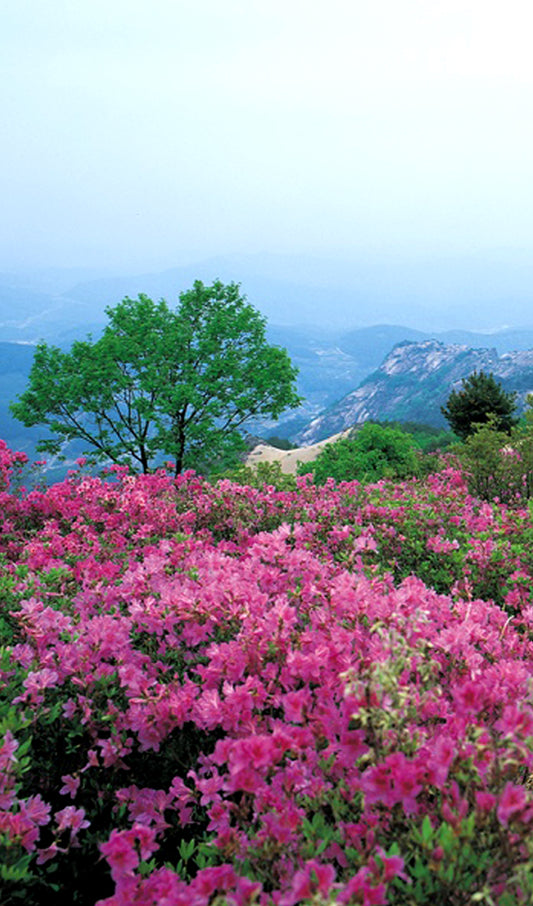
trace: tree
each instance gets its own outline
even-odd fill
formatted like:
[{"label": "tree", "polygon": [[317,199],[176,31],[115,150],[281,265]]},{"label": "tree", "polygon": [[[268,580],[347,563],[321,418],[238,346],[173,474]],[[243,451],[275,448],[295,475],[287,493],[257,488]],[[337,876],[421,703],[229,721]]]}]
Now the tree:
[{"label": "tree", "polygon": [[491,420],[495,429],[509,434],[512,428],[518,423],[513,416],[516,409],[516,394],[504,391],[502,387],[494,378],[492,373],[486,374],[482,371],[473,373],[468,377],[463,379],[461,389],[452,391],[445,406],[441,407],[441,411],[457,436],[464,440],[474,432],[477,426],[484,424]]},{"label": "tree", "polygon": [[176,475],[186,467],[197,467],[245,446],[238,429],[251,417],[277,417],[287,408],[297,407],[301,403],[294,386],[297,373],[284,349],[266,343],[264,317],[241,296],[239,284],[216,281],[209,287],[197,280],[191,289],[180,294],[178,306],[173,311],[164,299],[156,303],[142,293],[135,301],[127,297],[115,307],[106,309],[109,321],[99,340],[75,341],[68,353],[42,342],[37,348],[27,389],[11,407],[13,414],[27,426],[46,425],[55,436],[40,442],[38,450],[57,454],[63,442],[80,438],[98,460],[134,464],[146,473],[165,458],[174,460]]},{"label": "tree", "polygon": [[287,451],[298,448],[296,444],[285,438],[275,435],[271,435],[266,438],[266,441],[269,445],[281,450]]},{"label": "tree", "polygon": [[413,475],[418,471],[418,462],[413,438],[397,428],[383,426],[378,424],[367,422],[360,428],[355,430],[348,436],[326,445],[311,464],[302,464],[298,470],[301,475],[311,471],[317,484],[324,483],[329,476],[337,481],[348,481],[356,479],[362,482],[371,482],[386,478],[404,479]]}]

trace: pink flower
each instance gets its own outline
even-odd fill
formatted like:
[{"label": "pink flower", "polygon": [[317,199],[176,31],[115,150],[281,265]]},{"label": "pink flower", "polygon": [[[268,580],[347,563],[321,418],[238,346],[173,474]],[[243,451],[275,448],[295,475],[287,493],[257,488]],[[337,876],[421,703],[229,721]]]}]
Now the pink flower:
[{"label": "pink flower", "polygon": [[21,844],[28,852],[35,849],[35,845],[40,835],[39,826],[43,826],[49,823],[51,807],[42,800],[39,794],[24,800],[18,800],[19,810],[16,814],[7,814],[7,830],[10,837],[19,838]]},{"label": "pink flower", "polygon": [[506,826],[512,818],[524,809],[527,803],[527,794],[524,787],[517,786],[508,780],[500,796],[496,812],[498,819],[502,825]]},{"label": "pink flower", "polygon": [[50,815],[51,807],[42,800],[41,796],[38,794],[20,802],[20,809],[22,813],[34,823],[41,826],[46,825],[50,820]]},{"label": "pink flower", "polygon": [[82,774],[86,771],[91,767],[98,767],[99,763],[98,756],[97,752],[92,749],[87,752],[88,759],[86,764],[81,770]]},{"label": "pink flower", "polygon": [[75,798],[78,789],[80,784],[80,777],[74,777],[71,775],[62,775],[61,779],[64,784],[60,789],[60,794],[65,795],[69,794],[71,798]]},{"label": "pink flower", "polygon": [[67,829],[70,829],[73,837],[77,834],[79,830],[86,828],[90,825],[89,821],[85,819],[85,810],[82,808],[76,808],[73,806],[68,806],[54,814],[58,830],[60,833]]},{"label": "pink flower", "polygon": [[459,543],[456,538],[452,541],[439,534],[435,536],[428,538],[426,543],[429,550],[438,553],[448,553],[459,548]]},{"label": "pink flower", "polygon": [[191,886],[196,894],[208,897],[218,889],[226,890],[234,887],[237,876],[232,865],[228,864],[223,864],[218,866],[201,869],[197,874]]},{"label": "pink flower", "polygon": [[417,766],[408,760],[402,752],[398,751],[390,754],[380,763],[367,769],[362,775],[360,781],[360,788],[364,792],[367,805],[379,802],[390,808],[400,802],[408,815],[417,810],[416,798],[423,788],[417,777]]},{"label": "pink flower", "polygon": [[40,693],[47,688],[53,687],[57,684],[59,677],[58,673],[54,670],[48,668],[44,668],[38,671],[30,671],[25,679],[24,684],[26,690],[26,694],[30,696],[35,703],[43,701],[43,697]]},{"label": "pink flower", "polygon": [[407,881],[407,876],[404,871],[405,863],[402,857],[395,855],[387,856],[380,847],[377,851],[383,867],[381,874],[381,879],[384,881],[389,881],[396,877],[400,877]]},{"label": "pink flower", "polygon": [[357,897],[356,902],[362,903],[362,906],[385,906],[387,899],[386,886],[383,882],[376,885],[375,880],[366,866],[363,866],[350,881],[346,884],[344,888],[337,896],[338,903],[343,904],[348,904],[352,902],[353,898]]},{"label": "pink flower", "polygon": [[114,828],[107,842],[100,845],[100,849],[102,853],[106,858],[110,866],[113,880],[117,881],[126,875],[132,875],[134,870],[139,863],[139,857],[131,840],[130,835],[127,831],[120,831]]},{"label": "pink flower", "polygon": [[416,766],[406,760],[400,751],[389,756],[388,761],[393,770],[393,788],[406,813],[410,814],[416,811],[417,807],[416,798],[423,788],[418,781]]},{"label": "pink flower", "polygon": [[455,758],[457,749],[456,744],[450,736],[443,736],[436,737],[434,742],[429,746],[425,750],[427,762],[425,769],[425,775],[429,783],[435,786],[442,788],[447,779],[449,773],[449,769]]},{"label": "pink flower", "polygon": [[303,687],[301,690],[286,693],[283,699],[283,704],[286,720],[295,723],[303,723],[304,719],[304,709],[308,708],[311,701],[311,695],[309,689]]},{"label": "pink flower", "polygon": [[65,854],[66,850],[59,847],[55,841],[50,846],[44,849],[37,850],[38,855],[36,861],[38,866],[44,864],[51,859],[55,857],[56,854],[60,852]]},{"label": "pink flower", "polygon": [[142,824],[136,823],[130,833],[135,835],[136,842],[140,853],[141,859],[145,860],[149,858],[159,847],[156,841],[156,836],[157,830],[153,827],[149,827]]},{"label": "pink flower", "polygon": [[8,769],[8,762],[16,763],[15,753],[19,745],[10,730],[6,730],[3,738],[3,742],[0,748],[0,767],[5,770]]},{"label": "pink flower", "polygon": [[70,721],[76,713],[77,707],[76,703],[70,697],[63,706],[63,713]]},{"label": "pink flower", "polygon": [[488,792],[482,791],[477,791],[475,795],[476,800],[476,804],[480,811],[485,812],[489,812],[495,805],[497,800],[496,796]]},{"label": "pink flower", "polygon": [[228,906],[249,906],[249,904],[259,902],[256,898],[260,894],[262,887],[260,882],[252,881],[245,877],[237,877],[235,880],[235,889],[228,891],[227,900],[228,898]]}]

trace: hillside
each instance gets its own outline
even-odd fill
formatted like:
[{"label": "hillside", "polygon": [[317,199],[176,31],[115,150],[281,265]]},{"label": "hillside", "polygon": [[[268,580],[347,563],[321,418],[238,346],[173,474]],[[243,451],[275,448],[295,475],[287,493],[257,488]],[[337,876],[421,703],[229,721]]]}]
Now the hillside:
[{"label": "hillside", "polygon": [[260,443],[250,451],[244,463],[248,466],[256,466],[260,463],[279,463],[282,473],[295,475],[299,463],[311,463],[328,443],[333,443],[341,438],[345,432],[340,433],[322,440],[315,444],[296,448],[289,450],[283,450],[266,443]]},{"label": "hillside", "polygon": [[314,444],[326,437],[368,420],[386,420],[417,421],[436,426],[447,425],[439,409],[455,385],[475,370],[491,372],[500,380],[505,390],[518,392],[519,406],[523,405],[526,395],[533,390],[533,350],[507,352],[501,355],[493,348],[474,349],[464,345],[448,345],[434,339],[421,342],[405,342],[397,344],[377,370],[364,379],[358,387],[312,421],[296,438],[301,445]]}]

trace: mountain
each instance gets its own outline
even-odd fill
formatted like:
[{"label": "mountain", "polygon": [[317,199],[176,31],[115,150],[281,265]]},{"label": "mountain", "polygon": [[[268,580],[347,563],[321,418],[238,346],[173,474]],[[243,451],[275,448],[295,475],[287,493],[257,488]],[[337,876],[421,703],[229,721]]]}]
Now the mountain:
[{"label": "mountain", "polygon": [[[425,333],[405,326],[384,324],[339,333],[320,331],[307,327],[298,328],[272,327],[267,329],[269,341],[287,348],[293,362],[300,370],[298,385],[299,391],[304,400],[303,406],[276,424],[254,424],[254,433],[265,434],[265,426],[274,433],[300,442],[310,421],[338,404],[373,373],[397,344],[407,341],[421,343],[434,340],[444,344],[479,349],[492,348],[496,355],[533,349],[533,329],[508,329],[489,334],[456,330],[438,334]],[[321,440],[337,431],[337,426],[330,430],[329,422],[315,439]],[[423,415],[428,409],[427,401],[418,407]],[[419,419],[433,424],[430,418]]]},{"label": "mountain", "polygon": [[29,452],[33,455],[35,446],[41,433],[37,428],[28,429],[12,417],[9,411],[9,405],[17,395],[23,392],[27,384],[28,376],[33,361],[34,347],[30,345],[0,342],[0,437],[5,440],[10,448]]},{"label": "mountain", "polygon": [[[33,346],[41,339],[64,348],[91,333],[97,337],[106,320],[105,308],[116,304],[126,295],[135,296],[141,292],[175,303],[179,292],[190,287],[195,279],[241,282],[243,292],[267,319],[267,340],[287,349],[294,364],[299,368],[298,391],[305,402],[278,422],[252,422],[246,427],[257,435],[276,434],[293,439],[299,437],[310,422],[343,399],[373,373],[395,345],[405,341],[420,343],[434,339],[446,344],[478,348],[490,346],[499,353],[533,348],[533,327],[509,328],[489,333],[468,331],[458,327],[468,318],[486,326],[494,325],[494,319],[478,318],[479,308],[466,306],[466,296],[483,285],[486,290],[494,269],[476,266],[478,277],[456,296],[457,277],[443,278],[450,261],[417,269],[391,260],[380,270],[376,261],[329,262],[302,256],[228,256],[161,271],[122,276],[83,269],[47,269],[25,273],[0,273],[0,338],[5,344],[0,351],[0,437],[34,457],[39,428],[28,431],[10,417],[7,405],[25,388],[33,356]],[[443,319],[441,309],[430,307],[436,293],[444,304],[464,305],[464,317]],[[401,296],[407,324],[395,324],[392,314]],[[501,280],[495,284],[501,299],[500,310],[511,318]],[[521,279],[533,281],[533,265],[526,263],[520,271]],[[435,323],[456,324],[453,330],[434,332]],[[389,322],[360,326],[380,317],[390,317]],[[427,401],[418,408],[425,413]],[[326,428],[323,437],[335,432]]]},{"label": "mountain", "polygon": [[[441,332],[449,328],[492,330],[505,323],[516,325],[531,323],[531,301],[533,286],[533,258],[529,249],[513,250],[499,249],[455,256],[437,255],[408,255],[390,250],[352,252],[346,257],[327,258],[302,254],[269,254],[227,255],[194,262],[179,263],[164,270],[149,270],[141,265],[135,273],[113,273],[107,268],[46,268],[0,273],[0,327],[6,327],[2,309],[2,287],[6,290],[10,321],[19,322],[19,334],[3,335],[4,340],[50,339],[52,322],[54,330],[77,325],[80,329],[105,319],[105,307],[117,304],[126,294],[135,297],[142,291],[157,299],[164,297],[171,303],[198,278],[208,283],[215,279],[239,282],[249,301],[261,311],[270,322],[283,325],[312,324],[342,332],[379,323],[390,324],[399,320],[412,331]],[[23,328],[20,312],[38,320]]]},{"label": "mountain", "polygon": [[91,305],[67,298],[54,292],[34,291],[27,286],[2,282],[0,275],[0,328],[2,341],[18,344],[35,344],[41,340],[57,344],[81,337],[103,325],[105,318],[103,311],[99,314]]},{"label": "mountain", "polygon": [[422,422],[436,426],[446,426],[446,422],[440,411],[440,406],[445,403],[452,389],[460,384],[461,379],[476,371],[492,372],[507,391],[517,391],[519,407],[523,405],[527,394],[533,391],[533,350],[521,350],[499,354],[496,348],[472,348],[466,345],[448,344],[432,339],[419,342],[404,341],[396,345],[377,370],[364,379],[358,387],[310,422],[295,438],[299,444],[313,444],[352,425],[369,420],[393,420]]},{"label": "mountain", "polygon": [[271,322],[285,325],[317,323],[343,330],[380,323],[393,323],[398,320],[415,330],[442,331],[448,327],[489,330],[501,327],[503,317],[508,325],[530,322],[533,279],[533,259],[528,249],[483,251],[462,255],[406,255],[390,251],[351,253],[348,259],[288,254],[227,255],[160,271],[78,282],[65,292],[66,297],[102,310],[105,305],[114,305],[126,294],[136,296],[140,291],[174,303],[180,291],[190,288],[196,278],[210,283],[215,278],[239,282],[249,299]]},{"label": "mountain", "polygon": [[[371,418],[394,418],[422,421],[437,425],[444,424],[439,407],[446,398],[451,384],[475,369],[491,370],[500,375],[505,383],[512,377],[514,383],[511,389],[529,390],[529,372],[532,354],[518,347],[533,347],[533,331],[504,331],[491,335],[461,333],[462,344],[446,344],[419,331],[397,325],[381,325],[340,333],[306,326],[296,327],[267,325],[267,337],[270,342],[287,348],[292,361],[299,369],[298,390],[303,399],[303,405],[276,422],[267,420],[248,422],[247,430],[262,437],[274,434],[305,444],[321,440],[356,422]],[[38,428],[26,429],[11,417],[8,406],[26,387],[34,351],[32,344],[0,343],[0,435],[12,448],[24,450],[31,459],[36,458],[35,445],[44,432]],[[85,335],[86,331],[72,328],[51,339],[53,343],[68,348],[72,339]],[[520,378],[516,368],[510,376],[505,370],[509,362],[519,363],[523,373]],[[81,452],[78,448],[75,453],[67,451],[71,460]],[[512,353],[507,353],[510,343],[515,347]],[[485,347],[490,338],[491,350]]]}]

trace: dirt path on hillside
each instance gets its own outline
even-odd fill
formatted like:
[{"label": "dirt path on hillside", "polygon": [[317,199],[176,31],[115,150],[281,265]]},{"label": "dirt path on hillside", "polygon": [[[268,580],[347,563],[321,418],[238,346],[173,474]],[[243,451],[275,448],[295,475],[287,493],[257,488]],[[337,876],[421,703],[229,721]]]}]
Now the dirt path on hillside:
[{"label": "dirt path on hillside", "polygon": [[258,444],[248,455],[245,462],[249,466],[254,466],[261,462],[279,462],[282,472],[289,474],[296,474],[297,467],[299,462],[305,463],[313,461],[319,454],[326,444],[334,442],[349,433],[347,430],[334,435],[324,440],[312,445],[298,448],[287,451],[279,449],[267,444]]}]

